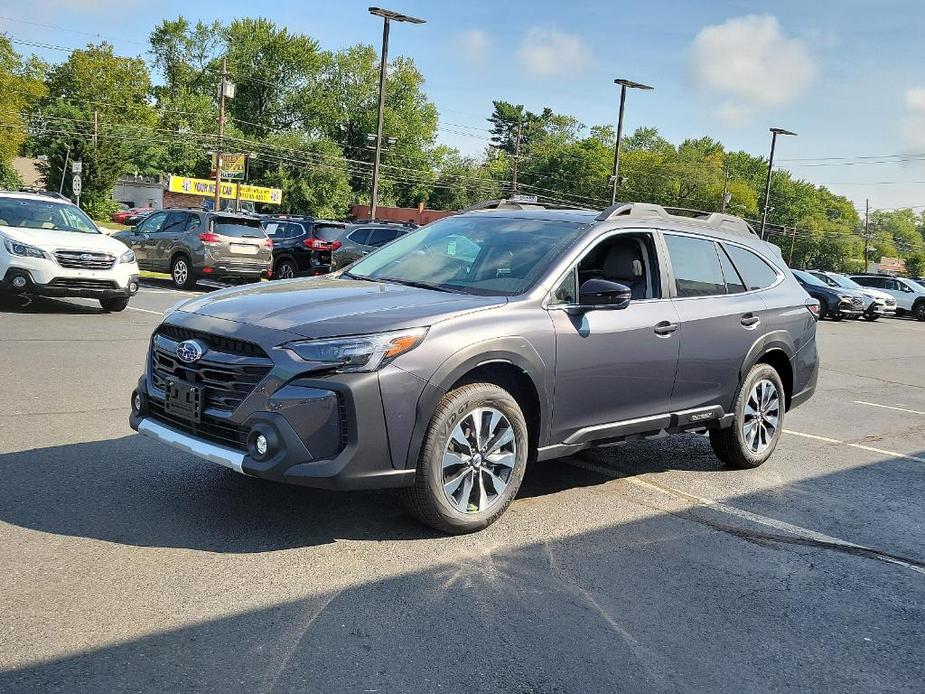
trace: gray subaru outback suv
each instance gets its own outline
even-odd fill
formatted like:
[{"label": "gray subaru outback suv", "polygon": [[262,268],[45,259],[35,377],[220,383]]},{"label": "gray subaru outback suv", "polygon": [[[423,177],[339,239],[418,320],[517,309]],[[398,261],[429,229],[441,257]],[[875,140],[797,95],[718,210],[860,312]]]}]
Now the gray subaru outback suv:
[{"label": "gray subaru outback suv", "polygon": [[666,432],[707,431],[718,458],[735,467],[757,467],[771,456],[781,434],[785,412],[807,400],[814,391],[818,368],[815,338],[818,307],[787,270],[776,247],[760,240],[743,220],[721,214],[681,217],[652,204],[620,204],[602,212],[534,208],[473,211],[422,227],[333,275],[223,290],[177,304],[152,335],[146,369],[132,395],[131,426],[147,436],[248,475],[296,484],[332,488],[401,487],[409,510],[423,522],[447,532],[468,532],[487,527],[504,512],[518,491],[527,463]]}]

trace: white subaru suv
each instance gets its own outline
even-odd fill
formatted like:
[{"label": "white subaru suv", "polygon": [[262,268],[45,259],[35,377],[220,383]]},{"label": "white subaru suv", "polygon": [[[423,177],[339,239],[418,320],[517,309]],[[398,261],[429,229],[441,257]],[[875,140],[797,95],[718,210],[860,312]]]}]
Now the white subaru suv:
[{"label": "white subaru suv", "polygon": [[882,275],[852,275],[851,279],[865,287],[871,287],[887,293],[896,299],[896,315],[910,314],[919,321],[925,321],[925,287],[911,280],[905,278]]},{"label": "white subaru suv", "polygon": [[105,311],[123,311],[139,287],[139,270],[133,251],[117,240],[101,232],[86,214],[71,202],[55,193],[41,193],[0,191],[0,292],[57,297],[86,297],[98,299]]}]

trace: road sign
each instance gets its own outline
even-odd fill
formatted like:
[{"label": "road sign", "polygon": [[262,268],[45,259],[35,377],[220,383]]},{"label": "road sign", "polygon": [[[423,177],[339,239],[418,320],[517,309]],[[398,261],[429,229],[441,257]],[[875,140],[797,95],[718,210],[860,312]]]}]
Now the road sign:
[{"label": "road sign", "polygon": [[82,161],[73,161],[72,164],[72,174],[78,175],[82,173]]},{"label": "road sign", "polygon": [[72,180],[72,190],[74,195],[78,197],[80,196],[82,188],[82,182],[81,177],[79,173],[74,173]]}]

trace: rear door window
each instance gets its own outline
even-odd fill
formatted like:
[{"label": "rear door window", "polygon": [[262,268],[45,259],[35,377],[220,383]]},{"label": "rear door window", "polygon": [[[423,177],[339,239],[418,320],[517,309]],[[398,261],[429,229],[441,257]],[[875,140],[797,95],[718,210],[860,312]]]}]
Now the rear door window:
[{"label": "rear door window", "polygon": [[366,245],[371,231],[370,229],[362,228],[354,231],[350,233],[348,238],[353,242],[360,245]]},{"label": "rear door window", "polygon": [[379,247],[394,240],[397,236],[397,230],[393,229],[388,229],[379,228],[371,230],[366,246],[367,245],[375,247]]},{"label": "rear door window", "polygon": [[742,293],[746,291],[745,285],[738,272],[732,263],[724,249],[720,247],[718,254],[726,283],[727,293],[731,294],[738,293]]},{"label": "rear door window", "polygon": [[162,212],[153,214],[136,227],[137,231],[141,233],[155,233],[161,226],[167,217],[167,213]]},{"label": "rear door window", "polygon": [[669,252],[678,297],[693,297],[722,295],[726,293],[725,282],[718,255],[713,241],[704,239],[666,234],[665,237]]},{"label": "rear door window", "polygon": [[185,228],[187,223],[188,213],[184,212],[172,212],[168,214],[165,222],[160,230],[163,233],[181,233]]},{"label": "rear door window", "polygon": [[747,288],[751,290],[764,289],[774,284],[777,280],[777,272],[765,261],[754,253],[739,246],[723,244],[736,268],[743,279]]}]

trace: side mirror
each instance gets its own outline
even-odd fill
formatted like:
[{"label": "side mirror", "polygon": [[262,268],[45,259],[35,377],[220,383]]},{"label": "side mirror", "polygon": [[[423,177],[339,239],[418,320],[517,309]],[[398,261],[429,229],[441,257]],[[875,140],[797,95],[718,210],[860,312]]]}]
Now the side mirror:
[{"label": "side mirror", "polygon": [[603,309],[625,309],[629,304],[632,297],[632,290],[625,285],[601,278],[595,278],[585,281],[581,286],[579,292],[579,304],[583,307]]}]

